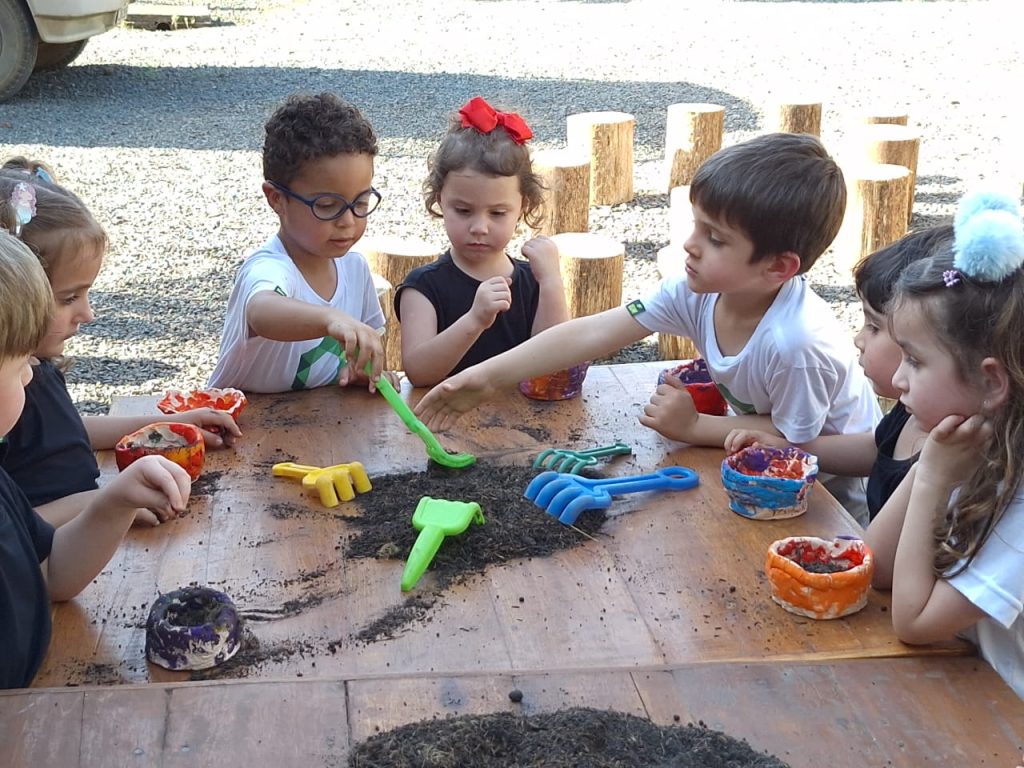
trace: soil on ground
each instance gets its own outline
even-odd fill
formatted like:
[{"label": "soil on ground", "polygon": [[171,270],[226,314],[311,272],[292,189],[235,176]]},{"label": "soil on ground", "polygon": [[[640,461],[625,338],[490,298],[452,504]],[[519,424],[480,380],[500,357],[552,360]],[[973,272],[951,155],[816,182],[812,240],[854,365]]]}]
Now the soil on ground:
[{"label": "soil on ground", "polygon": [[508,712],[422,721],[376,735],[354,747],[349,759],[350,768],[385,766],[392,768],[454,768],[458,766],[485,765],[495,768],[674,768],[789,768],[785,762],[753,748],[746,742],[699,724],[660,726],[644,718],[623,713],[585,708],[573,708],[550,713],[524,715]]}]

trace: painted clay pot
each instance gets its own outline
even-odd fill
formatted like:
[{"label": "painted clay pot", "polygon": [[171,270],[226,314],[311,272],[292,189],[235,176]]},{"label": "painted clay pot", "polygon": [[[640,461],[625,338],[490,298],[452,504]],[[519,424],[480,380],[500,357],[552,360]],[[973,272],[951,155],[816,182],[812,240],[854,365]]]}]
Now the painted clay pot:
[{"label": "painted clay pot", "polygon": [[571,399],[579,395],[590,363],[584,363],[574,367],[519,382],[519,391],[528,398],[536,400],[554,401]]},{"label": "painted clay pot", "polygon": [[665,383],[666,377],[673,377],[682,382],[691,396],[698,412],[711,415],[725,415],[727,411],[727,403],[720,391],[712,380],[705,361],[699,357],[698,359],[685,361],[679,366],[661,371],[658,378],[658,385]]},{"label": "painted clay pot", "polygon": [[115,446],[115,458],[119,470],[123,470],[136,460],[147,455],[160,455],[184,468],[193,482],[198,479],[202,470],[205,454],[205,446],[201,430],[196,426],[191,424],[167,422],[155,422],[121,438]]},{"label": "painted clay pot", "polygon": [[781,448],[753,445],[731,454],[722,462],[722,481],[730,499],[730,508],[735,512],[750,519],[769,520],[795,517],[806,513],[808,495],[818,473],[817,458],[795,447]]},{"label": "painted clay pot", "polygon": [[771,589],[772,599],[786,610],[799,615],[817,619],[831,619],[849,615],[862,609],[866,604],[874,568],[874,557],[864,541],[846,539],[826,540],[814,537],[790,537],[775,542],[769,547],[765,564],[765,570]]},{"label": "painted clay pot", "polygon": [[185,392],[178,390],[168,390],[163,398],[158,402],[157,407],[162,413],[169,414],[182,412],[206,407],[226,412],[237,420],[247,404],[247,398],[242,391],[232,388],[204,388]]},{"label": "painted clay pot", "polygon": [[151,608],[146,624],[146,654],[150,661],[170,670],[198,670],[210,668],[231,658],[241,647],[241,623],[234,604],[226,594],[205,587],[191,586],[160,595]]}]

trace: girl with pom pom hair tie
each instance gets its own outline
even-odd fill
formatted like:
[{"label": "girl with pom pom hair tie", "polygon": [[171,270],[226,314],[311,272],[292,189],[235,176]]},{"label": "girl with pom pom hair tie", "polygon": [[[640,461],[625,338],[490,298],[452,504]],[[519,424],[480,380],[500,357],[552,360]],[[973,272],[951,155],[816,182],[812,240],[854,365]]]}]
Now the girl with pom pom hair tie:
[{"label": "girl with pom pom hair tie", "polygon": [[983,193],[965,196],[958,207],[951,235],[937,242],[929,257],[909,265],[898,280],[889,309],[892,336],[901,348],[903,358],[892,379],[901,402],[929,433],[916,464],[898,489],[908,500],[905,505],[887,505],[869,527],[865,539],[876,555],[875,587],[892,589],[892,619],[898,637],[908,644],[929,644],[961,635],[975,642],[980,652],[1020,697],[1024,698],[1024,449],[1024,234],[1019,201],[1006,195]]},{"label": "girl with pom pom hair tie", "polygon": [[533,168],[527,143],[534,135],[524,119],[516,113],[497,111],[481,97],[472,98],[450,119],[448,132],[430,158],[423,192],[428,213],[442,219],[452,247],[435,262],[411,271],[395,293],[395,309],[402,326],[402,363],[406,375],[415,386],[430,386],[453,374],[514,347],[543,330],[569,319],[556,244],[543,235],[526,241],[521,250],[525,259],[513,259],[505,252],[521,220],[536,226],[542,213],[543,187]]}]

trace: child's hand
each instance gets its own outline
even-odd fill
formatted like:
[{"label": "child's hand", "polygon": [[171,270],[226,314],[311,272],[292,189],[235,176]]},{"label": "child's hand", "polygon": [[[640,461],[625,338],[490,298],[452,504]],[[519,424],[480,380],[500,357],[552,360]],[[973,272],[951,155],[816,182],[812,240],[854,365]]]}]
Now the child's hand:
[{"label": "child's hand", "polygon": [[[401,378],[396,372],[390,371],[382,371],[381,378],[386,378],[396,390],[400,387]],[[348,385],[358,385],[367,383],[369,379],[365,372],[354,372]]]},{"label": "child's hand", "polygon": [[206,407],[167,416],[168,421],[187,423],[200,427],[206,447],[214,449],[232,445],[236,437],[240,437],[242,433],[231,415],[223,411]]},{"label": "child's hand", "polygon": [[342,343],[346,357],[346,364],[341,370],[338,381],[339,386],[347,386],[357,375],[365,374],[366,365],[372,363],[372,373],[369,377],[370,391],[374,390],[373,382],[380,376],[384,358],[384,353],[380,336],[376,330],[344,313],[336,311],[327,325],[327,334]]},{"label": "child's hand", "polygon": [[993,426],[983,415],[977,414],[967,418],[956,415],[948,416],[932,429],[927,438],[918,461],[917,479],[936,486],[952,488],[962,483],[973,473],[983,459],[986,448],[993,435]]},{"label": "child's hand", "polygon": [[494,394],[494,388],[478,365],[470,367],[435,386],[414,406],[414,412],[431,430],[443,431],[453,425],[461,415]]},{"label": "child's hand", "polygon": [[154,527],[159,525],[161,521],[159,517],[155,513],[150,510],[141,508],[136,510],[135,516],[132,525],[135,527]]},{"label": "child's hand", "polygon": [[478,288],[470,312],[481,327],[485,330],[492,325],[498,313],[508,311],[511,305],[511,282],[507,277],[497,276],[482,282]]},{"label": "child's hand", "polygon": [[161,521],[173,518],[185,511],[190,496],[191,482],[187,472],[176,464],[160,456],[145,456],[131,464],[100,491],[94,504],[96,508],[114,512],[142,508],[148,509]]},{"label": "child's hand", "polygon": [[538,236],[527,241],[522,247],[522,253],[530,263],[532,272],[539,284],[556,279],[561,283],[561,276],[559,264],[560,260],[558,248],[554,241],[546,236]]},{"label": "child's hand", "polygon": [[683,442],[689,442],[689,438],[699,418],[699,414],[684,384],[674,377],[666,377],[665,383],[659,384],[640,418],[640,423],[656,431],[666,437]]},{"label": "child's hand", "polygon": [[724,445],[726,453],[732,453],[748,446],[758,444],[778,448],[790,447],[790,443],[780,436],[759,430],[741,429],[732,429],[727,436]]}]

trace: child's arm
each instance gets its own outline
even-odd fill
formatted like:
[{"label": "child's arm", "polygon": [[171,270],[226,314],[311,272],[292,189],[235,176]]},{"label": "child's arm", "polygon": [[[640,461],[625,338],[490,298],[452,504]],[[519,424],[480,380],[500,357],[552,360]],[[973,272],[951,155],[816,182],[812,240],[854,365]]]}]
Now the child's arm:
[{"label": "child's arm", "polygon": [[966,419],[961,416],[948,416],[932,430],[913,473],[908,506],[896,549],[892,578],[892,614],[894,630],[902,641],[914,644],[925,644],[951,638],[956,632],[977,622],[986,614],[945,580],[937,577],[933,571],[934,553],[934,528],[937,520],[945,519],[951,494],[976,468],[984,453],[984,446],[991,438],[992,426],[983,416],[976,415]]},{"label": "child's arm", "polygon": [[[873,431],[865,433],[821,436],[798,446],[803,450],[816,456],[821,470],[830,474],[845,476],[864,477],[870,474],[877,454]],[[792,445],[779,435],[765,432],[748,430],[734,430],[726,437],[725,450],[730,453],[754,443],[782,448]]]},{"label": "child's arm", "polygon": [[368,363],[372,363],[371,385],[380,375],[383,363],[383,350],[380,337],[376,330],[336,308],[318,306],[280,295],[271,290],[264,290],[253,294],[246,306],[246,323],[255,335],[278,341],[302,341],[329,336],[339,340],[350,363],[342,369],[339,382],[343,387],[351,379],[354,370],[363,371]]},{"label": "child's arm", "polygon": [[[210,408],[202,408],[175,414],[164,414],[137,417],[127,416],[85,415],[82,417],[93,450],[106,450],[113,449],[120,438],[153,422],[164,421],[195,424],[201,428],[205,444],[210,448],[218,448],[233,444],[234,438],[241,436],[241,432],[234,420],[229,414]],[[209,431],[214,426],[219,432]]]},{"label": "child's arm", "polygon": [[35,507],[36,513],[54,528],[59,528],[77,516],[93,496],[99,493],[99,489],[93,489],[69,495]]},{"label": "child's arm", "polygon": [[875,563],[872,584],[876,589],[891,589],[893,584],[893,571],[897,549],[909,502],[917,467],[915,463],[908,472],[865,531],[864,540],[874,555]]},{"label": "child's arm", "polygon": [[529,262],[533,276],[537,280],[540,290],[537,310],[533,323],[531,335],[535,335],[548,328],[568,320],[569,312],[559,265],[559,254],[557,246],[549,237],[539,236],[526,242],[522,247],[522,252]]},{"label": "child's arm", "polygon": [[510,308],[512,299],[509,280],[501,275],[481,282],[477,290],[471,310],[438,334],[436,310],[428,298],[414,288],[407,287],[401,292],[400,307],[402,322],[402,362],[406,375],[415,386],[430,386],[440,381],[451,372],[484,331],[492,325],[498,314]]},{"label": "child's arm", "polygon": [[659,384],[639,419],[641,424],[670,439],[698,446],[724,447],[727,438],[732,431],[739,429],[759,431],[779,435],[768,415],[716,416],[698,412],[684,384],[675,377],[666,377],[665,383]]},{"label": "child's arm", "polygon": [[78,594],[100,571],[107,563],[134,519],[136,509],[142,507],[158,510],[161,514],[172,517],[184,511],[190,494],[190,479],[182,468],[162,457],[147,456],[133,463],[94,496],[80,514],[56,530],[50,555],[42,565],[51,599],[55,601],[68,600]]},{"label": "child's arm", "polygon": [[421,399],[415,408],[416,413],[430,428],[442,430],[455,423],[459,416],[480,403],[512,387],[521,380],[560,370],[610,354],[649,335],[649,331],[632,317],[626,307],[617,307],[598,314],[577,318],[548,329],[506,352],[467,369],[436,386]]}]

